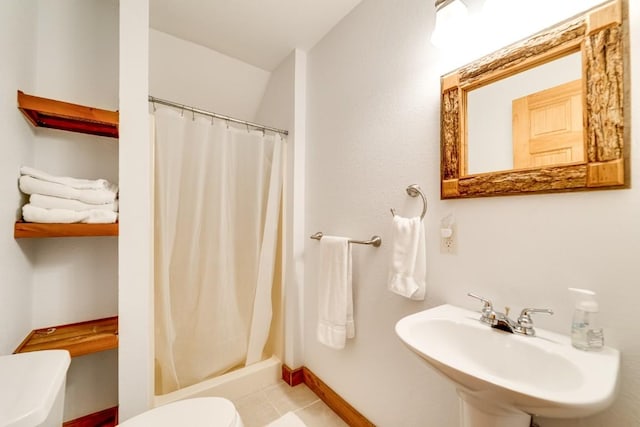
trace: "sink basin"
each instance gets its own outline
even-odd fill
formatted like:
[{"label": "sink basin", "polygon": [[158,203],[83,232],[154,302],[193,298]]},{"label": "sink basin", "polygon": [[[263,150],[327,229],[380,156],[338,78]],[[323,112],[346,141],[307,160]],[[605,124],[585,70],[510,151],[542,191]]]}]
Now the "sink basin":
[{"label": "sink basin", "polygon": [[[619,367],[619,351],[608,347],[596,352],[585,352],[572,347],[569,337],[537,328],[536,337],[513,334],[494,329],[479,321],[480,314],[475,312],[450,305],[443,305],[407,316],[396,324],[396,333],[405,344],[425,361],[456,384],[463,403],[474,407],[468,409],[470,418],[477,418],[472,412],[489,408],[495,413],[501,409],[516,415],[521,412],[523,426],[529,414],[559,418],[585,417],[601,411],[611,404],[615,396]],[[504,425],[517,425],[513,420]],[[464,425],[482,425],[477,423],[468,423]]]}]

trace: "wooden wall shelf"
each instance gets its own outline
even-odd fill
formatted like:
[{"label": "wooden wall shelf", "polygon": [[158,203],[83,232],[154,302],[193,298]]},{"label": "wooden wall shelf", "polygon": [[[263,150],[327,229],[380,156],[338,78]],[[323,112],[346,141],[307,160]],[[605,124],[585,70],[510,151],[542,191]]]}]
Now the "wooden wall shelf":
[{"label": "wooden wall shelf", "polygon": [[14,227],[14,238],[36,238],[59,237],[84,237],[107,236],[117,236],[119,232],[119,223],[103,224],[89,224],[75,223],[71,224],[49,223],[34,223],[18,221]]},{"label": "wooden wall shelf", "polygon": [[118,126],[119,122],[119,113],[116,111],[104,110],[26,94],[18,90],[17,95],[19,109],[34,126],[57,129],[102,136],[118,138],[119,134]]},{"label": "wooden wall shelf", "polygon": [[63,349],[70,351],[71,358],[96,352],[118,348],[118,316],[100,319],[34,330],[27,336],[14,353],[19,353],[42,350]]}]

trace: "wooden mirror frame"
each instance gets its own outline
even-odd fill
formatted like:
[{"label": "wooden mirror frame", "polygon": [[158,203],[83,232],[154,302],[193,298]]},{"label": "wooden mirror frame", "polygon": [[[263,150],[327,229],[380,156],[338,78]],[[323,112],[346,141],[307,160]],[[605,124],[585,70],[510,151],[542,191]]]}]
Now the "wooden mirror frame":
[{"label": "wooden mirror frame", "polygon": [[[484,57],[441,78],[441,199],[583,190],[603,188],[626,188],[630,187],[629,160],[630,133],[629,118],[629,93],[628,75],[629,44],[627,7],[621,0],[613,0],[572,19]],[[584,162],[555,166],[483,173],[467,175],[467,92],[574,52],[582,53],[583,97],[583,117],[586,158]]]}]

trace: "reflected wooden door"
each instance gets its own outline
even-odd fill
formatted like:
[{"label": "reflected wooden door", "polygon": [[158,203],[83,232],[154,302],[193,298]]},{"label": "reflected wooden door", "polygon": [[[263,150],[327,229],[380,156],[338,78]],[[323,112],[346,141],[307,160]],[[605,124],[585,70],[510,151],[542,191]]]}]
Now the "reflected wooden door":
[{"label": "reflected wooden door", "polygon": [[516,99],[512,103],[514,169],[575,163],[584,161],[585,146],[583,134],[582,81],[580,79]]}]

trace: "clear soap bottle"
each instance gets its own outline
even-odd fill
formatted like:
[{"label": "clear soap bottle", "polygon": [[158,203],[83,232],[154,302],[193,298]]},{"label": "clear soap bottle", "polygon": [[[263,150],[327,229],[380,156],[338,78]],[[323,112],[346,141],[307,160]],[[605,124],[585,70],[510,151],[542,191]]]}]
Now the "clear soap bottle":
[{"label": "clear soap bottle", "polygon": [[598,324],[598,318],[599,307],[595,297],[595,292],[589,290],[576,288],[569,288],[569,290],[575,294],[577,298],[575,309],[572,322],[571,335],[572,345],[581,350],[591,351],[603,349],[604,344],[604,337],[602,328]]}]

